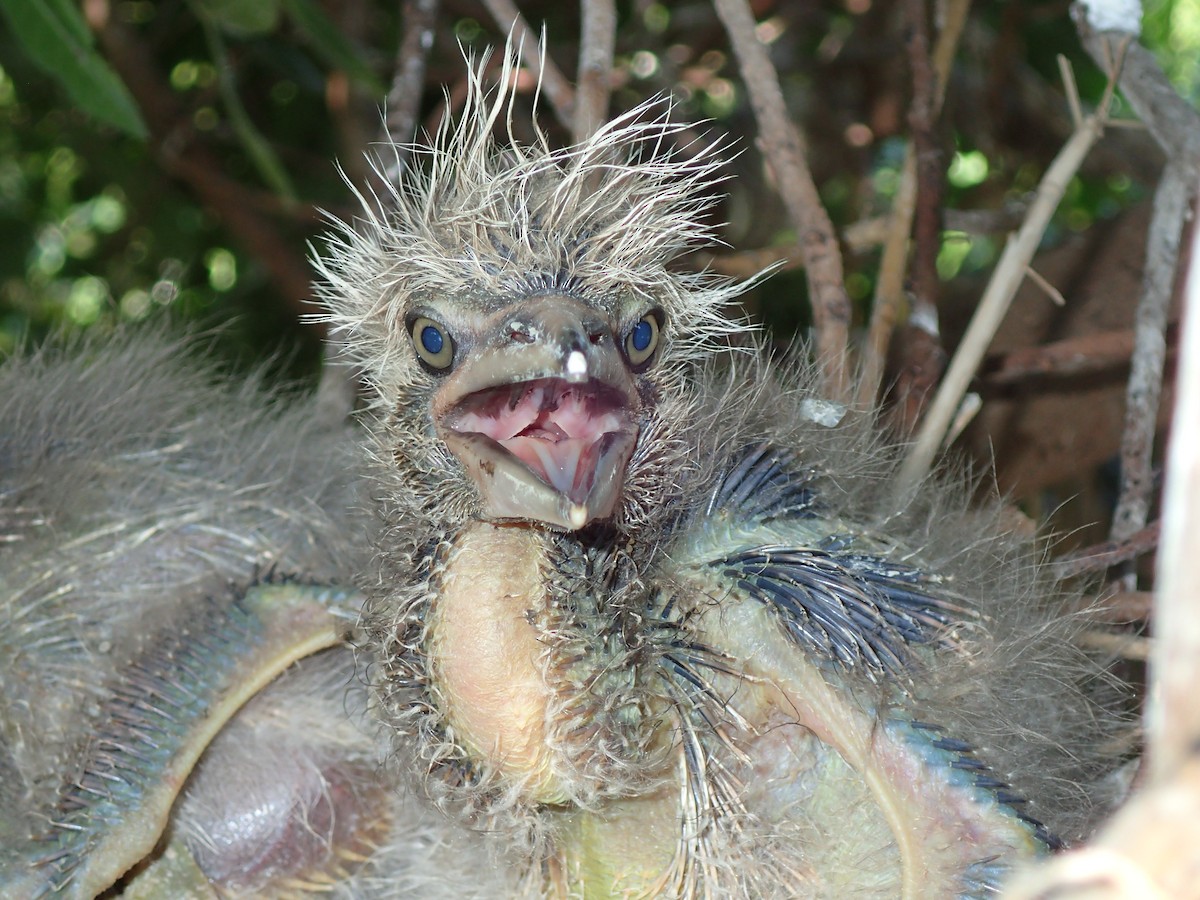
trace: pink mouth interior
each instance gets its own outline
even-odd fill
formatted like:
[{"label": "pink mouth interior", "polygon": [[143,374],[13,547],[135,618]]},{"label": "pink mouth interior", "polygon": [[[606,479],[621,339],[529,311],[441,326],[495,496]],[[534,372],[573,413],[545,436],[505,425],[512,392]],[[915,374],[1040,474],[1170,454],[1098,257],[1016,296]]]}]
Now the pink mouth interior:
[{"label": "pink mouth interior", "polygon": [[495,441],[520,460],[541,479],[577,503],[585,499],[595,479],[597,461],[607,443],[603,439],[606,435],[628,431],[630,426],[624,400],[619,392],[595,380],[576,385],[557,378],[544,378],[482,390],[469,395],[461,401],[451,419],[451,427],[457,432],[481,434]]}]

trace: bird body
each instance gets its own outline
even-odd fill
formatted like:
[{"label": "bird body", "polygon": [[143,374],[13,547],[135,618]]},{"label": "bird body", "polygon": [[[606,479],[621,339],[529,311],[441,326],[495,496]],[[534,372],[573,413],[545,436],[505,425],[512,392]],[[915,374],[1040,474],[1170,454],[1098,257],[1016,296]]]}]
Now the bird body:
[{"label": "bird body", "polygon": [[[964,485],[939,480],[901,493],[893,480],[897,458],[869,414],[837,409],[815,395],[806,365],[769,359],[723,311],[742,287],[669,264],[705,237],[717,152],[651,109],[620,118],[578,147],[497,145],[493,129],[513,113],[506,88],[489,95],[476,68],[460,126],[446,126],[392,193],[365,201],[362,221],[339,226],[319,261],[319,294],[340,343],[363,368],[374,399],[361,435],[319,428],[264,393],[215,388],[140,337],[57,364],[10,364],[0,473],[4,706],[0,766],[7,772],[0,881],[18,893],[95,895],[118,880],[132,896],[169,896],[168,884],[248,894],[329,889],[346,896],[812,896],[990,897],[1014,865],[1084,832],[1095,813],[1088,784],[1103,768],[1097,744],[1117,720],[1080,689],[1098,670],[1070,645],[1069,598],[1046,578],[1037,548],[999,531],[996,512],[969,509]],[[97,351],[95,373],[111,385],[128,359],[139,377],[99,389],[106,402],[67,402]],[[362,689],[344,690],[356,665],[340,643],[354,644]],[[364,463],[345,462],[359,439],[368,447]]]}]

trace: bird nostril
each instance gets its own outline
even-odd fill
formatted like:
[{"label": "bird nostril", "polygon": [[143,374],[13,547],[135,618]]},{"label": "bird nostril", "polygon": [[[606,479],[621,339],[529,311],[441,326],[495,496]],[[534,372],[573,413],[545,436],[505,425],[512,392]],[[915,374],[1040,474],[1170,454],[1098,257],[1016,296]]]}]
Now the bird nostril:
[{"label": "bird nostril", "polygon": [[591,344],[598,345],[604,341],[605,337],[605,332],[603,331],[590,332],[588,336]]},{"label": "bird nostril", "polygon": [[522,323],[514,322],[508,325],[509,340],[515,343],[531,343],[533,338],[529,331],[528,327]]}]

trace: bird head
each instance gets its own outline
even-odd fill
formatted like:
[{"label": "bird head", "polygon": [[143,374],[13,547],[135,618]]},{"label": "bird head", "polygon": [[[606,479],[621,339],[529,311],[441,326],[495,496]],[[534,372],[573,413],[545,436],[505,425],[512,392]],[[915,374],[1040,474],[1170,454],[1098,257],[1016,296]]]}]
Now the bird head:
[{"label": "bird head", "polygon": [[508,59],[493,92],[484,87],[482,64],[472,67],[470,92],[456,124],[445,124],[426,146],[411,147],[412,168],[382,196],[362,197],[364,214],[329,237],[330,250],[315,261],[324,279],[318,289],[334,331],[373,384],[380,421],[378,456],[399,474],[409,498],[439,521],[529,521],[569,532],[596,521],[626,522],[638,518],[638,467],[664,468],[660,421],[665,409],[685,402],[684,369],[742,326],[726,317],[722,308],[743,288],[705,274],[670,270],[679,255],[711,237],[710,215],[719,150],[669,118],[669,103],[650,103],[614,120],[577,146],[557,150],[538,132],[532,144],[521,144],[510,130],[515,61]]}]

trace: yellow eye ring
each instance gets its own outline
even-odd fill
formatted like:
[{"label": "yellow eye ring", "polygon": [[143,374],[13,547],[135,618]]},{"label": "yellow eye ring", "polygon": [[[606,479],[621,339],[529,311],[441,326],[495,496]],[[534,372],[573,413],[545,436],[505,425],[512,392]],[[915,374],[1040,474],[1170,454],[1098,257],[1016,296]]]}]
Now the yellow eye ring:
[{"label": "yellow eye ring", "polygon": [[448,331],[439,323],[427,317],[417,317],[411,321],[409,329],[414,348],[420,361],[434,371],[445,371],[451,366],[454,356],[454,343]]},{"label": "yellow eye ring", "polygon": [[630,329],[625,339],[625,353],[631,365],[635,368],[642,366],[649,362],[658,348],[660,337],[660,327],[659,314],[655,312],[650,312],[641,317]]}]

